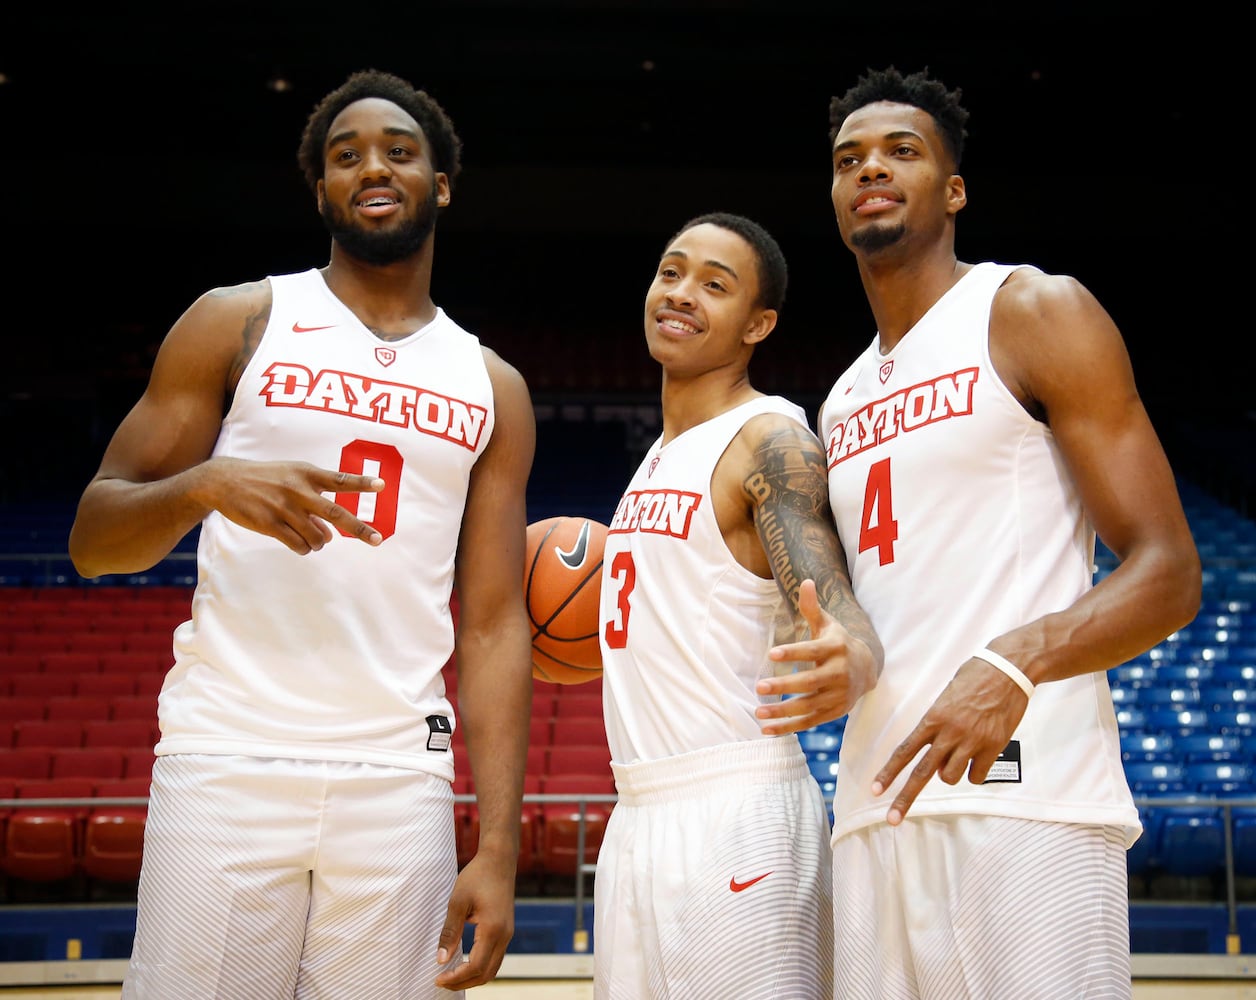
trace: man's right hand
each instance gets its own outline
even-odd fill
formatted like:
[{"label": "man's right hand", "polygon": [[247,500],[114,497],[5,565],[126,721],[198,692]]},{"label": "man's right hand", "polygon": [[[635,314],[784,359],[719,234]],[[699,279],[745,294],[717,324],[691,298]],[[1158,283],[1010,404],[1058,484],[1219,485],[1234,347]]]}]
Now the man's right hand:
[{"label": "man's right hand", "polygon": [[196,499],[242,527],[276,538],[292,551],[301,555],[320,550],[333,537],[332,526],[343,534],[377,546],[383,541],[381,533],[325,494],[378,493],[386,487],[380,478],[323,469],[306,462],[260,462],[221,457],[203,463],[204,484],[190,492]]}]

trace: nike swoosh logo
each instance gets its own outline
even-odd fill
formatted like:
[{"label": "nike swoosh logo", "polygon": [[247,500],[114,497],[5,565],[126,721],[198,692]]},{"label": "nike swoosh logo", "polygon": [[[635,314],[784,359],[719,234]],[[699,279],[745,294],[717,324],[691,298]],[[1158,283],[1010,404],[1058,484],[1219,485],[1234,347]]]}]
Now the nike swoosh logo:
[{"label": "nike swoosh logo", "polygon": [[590,531],[590,524],[586,519],[582,525],[574,546],[568,553],[556,547],[556,551],[559,557],[566,566],[572,569],[577,569],[581,567],[585,560]]},{"label": "nike swoosh logo", "polygon": [[303,326],[298,323],[294,323],[291,330],[295,333],[305,333],[334,328],[336,324],[321,326]]},{"label": "nike swoosh logo", "polygon": [[769,876],[773,872],[768,872],[743,882],[738,882],[735,876],[730,878],[729,887],[730,891],[736,893],[743,891]]}]

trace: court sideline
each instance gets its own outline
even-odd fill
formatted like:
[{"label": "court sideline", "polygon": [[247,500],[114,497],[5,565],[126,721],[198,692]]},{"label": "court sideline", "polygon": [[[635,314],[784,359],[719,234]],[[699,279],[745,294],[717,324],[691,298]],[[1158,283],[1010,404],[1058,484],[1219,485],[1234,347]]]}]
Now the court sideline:
[{"label": "court sideline", "polygon": [[[1140,981],[1134,983],[1133,1000],[1256,1000],[1256,981]],[[467,992],[468,997],[487,1000],[592,1000],[592,982],[586,979],[570,980],[500,980]],[[95,986],[0,987],[0,1000],[119,1000],[120,986],[93,985]]]}]

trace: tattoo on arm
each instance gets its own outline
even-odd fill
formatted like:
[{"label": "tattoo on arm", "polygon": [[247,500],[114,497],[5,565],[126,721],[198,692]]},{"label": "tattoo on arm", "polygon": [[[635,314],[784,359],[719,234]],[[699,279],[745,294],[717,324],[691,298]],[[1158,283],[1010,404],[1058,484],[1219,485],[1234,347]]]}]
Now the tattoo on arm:
[{"label": "tattoo on arm", "polygon": [[767,434],[756,444],[753,473],[742,484],[753,508],[756,527],[781,591],[797,616],[799,587],[804,579],[814,579],[820,604],[854,636],[875,649],[881,648],[864,610],[855,602],[844,552],[837,537],[829,504],[826,456],[819,441],[804,432],[781,430]]}]

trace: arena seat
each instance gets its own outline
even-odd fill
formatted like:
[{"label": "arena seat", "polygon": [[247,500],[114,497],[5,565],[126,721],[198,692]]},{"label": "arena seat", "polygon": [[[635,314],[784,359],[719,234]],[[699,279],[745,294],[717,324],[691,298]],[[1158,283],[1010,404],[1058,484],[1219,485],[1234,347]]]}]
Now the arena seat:
[{"label": "arena seat", "polygon": [[[584,854],[580,856],[578,839],[581,820],[581,803],[577,801],[542,802],[541,809],[541,833],[538,864],[545,875],[576,876],[581,864],[594,865],[614,803],[601,801],[586,801],[584,805],[585,827]],[[607,774],[588,774],[552,774],[543,779],[541,791],[547,795],[615,795],[614,780]]]},{"label": "arena seat", "polygon": [[[88,808],[78,805],[34,806],[15,806],[6,824],[3,861],[6,874],[12,878],[35,882],[49,882],[69,879],[77,874],[83,827]],[[66,799],[89,798],[93,790],[93,783],[84,777],[17,782],[16,798]]]},{"label": "arena seat", "polygon": [[577,745],[594,745],[606,747],[609,756],[605,724],[600,716],[595,718],[573,717],[553,721],[551,735],[547,743],[559,748],[568,744]]},{"label": "arena seat", "polygon": [[1196,761],[1235,762],[1250,762],[1249,753],[1244,741],[1237,736],[1214,733],[1194,733],[1187,736],[1177,737],[1176,749],[1185,764]]},{"label": "arena seat", "polygon": [[[31,721],[41,721],[45,718],[46,706],[46,698],[37,694],[15,693],[0,698],[0,721],[8,722]],[[43,675],[36,674],[31,676],[39,677]]]},{"label": "arena seat", "polygon": [[[132,882],[138,880],[143,856],[143,844],[147,815],[147,805],[103,805],[91,807],[84,824],[82,849],[79,861],[82,872],[90,879],[106,882]],[[148,797],[149,782],[141,778],[97,782],[94,795],[99,798],[133,798]]]},{"label": "arena seat", "polygon": [[1184,779],[1191,789],[1203,795],[1246,797],[1256,795],[1256,770],[1249,764],[1224,761],[1194,761],[1184,765]]},{"label": "arena seat", "polygon": [[1127,780],[1134,795],[1161,795],[1184,794],[1189,791],[1184,766],[1178,762],[1154,762],[1137,761],[1125,763],[1124,768]]},{"label": "arena seat", "polygon": [[1145,762],[1155,763],[1160,762],[1176,763],[1180,761],[1179,753],[1176,747],[1176,740],[1183,738],[1161,733],[1123,733],[1120,737],[1120,747],[1124,763]]},{"label": "arena seat", "polygon": [[128,779],[142,778],[146,781],[150,781],[155,760],[155,754],[152,746],[139,746],[141,747],[127,748],[123,749],[123,778]]},{"label": "arena seat", "polygon": [[82,723],[83,731],[83,745],[91,747],[108,747],[129,748],[155,744],[157,723],[155,716],[151,722],[141,719],[105,719],[89,720]]},{"label": "arena seat", "polygon": [[45,706],[45,717],[50,720],[71,719],[81,721],[93,719],[107,719],[109,715],[109,707],[107,699],[97,696],[71,694],[49,696]]},{"label": "arena seat", "polygon": [[14,723],[14,747],[31,747],[35,746],[53,748],[82,746],[84,721],[72,719],[52,720],[20,720]]},{"label": "arena seat", "polygon": [[1215,875],[1223,870],[1225,861],[1225,831],[1222,810],[1216,807],[1165,806],[1159,823],[1158,845],[1156,851],[1158,866],[1167,874],[1189,878]]},{"label": "arena seat", "polygon": [[104,747],[76,747],[72,748],[58,748],[51,751],[50,778],[72,778],[83,777],[95,780],[115,780],[122,777],[124,764],[122,750],[118,748]]},{"label": "arena seat", "polygon": [[578,744],[556,743],[549,748],[544,774],[548,775],[575,774],[595,775],[599,777],[611,777],[610,752],[604,740],[599,744]]},{"label": "arena seat", "polygon": [[134,678],[128,674],[116,673],[91,673],[78,675],[74,679],[74,694],[81,697],[106,698],[121,696],[130,696],[134,694]]},{"label": "arena seat", "polygon": [[0,777],[7,779],[22,780],[43,780],[51,777],[51,763],[52,749],[45,747],[29,747],[27,748],[10,748],[0,750]]},{"label": "arena seat", "polygon": [[1256,878],[1256,806],[1235,806],[1231,809],[1233,825],[1233,840],[1232,844],[1236,876],[1249,879]]}]

